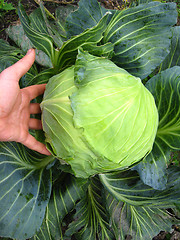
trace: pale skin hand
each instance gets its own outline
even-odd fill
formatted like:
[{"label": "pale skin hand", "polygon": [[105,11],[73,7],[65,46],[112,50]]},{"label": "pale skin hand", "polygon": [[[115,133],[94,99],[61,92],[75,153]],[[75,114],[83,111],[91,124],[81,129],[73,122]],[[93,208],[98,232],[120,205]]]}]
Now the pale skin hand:
[{"label": "pale skin hand", "polygon": [[36,119],[30,118],[30,114],[37,114],[41,112],[39,103],[30,103],[31,100],[44,93],[45,88],[45,84],[35,85],[20,89],[19,84],[19,80],[30,68],[34,62],[35,58],[35,49],[30,49],[26,55],[26,56],[13,65],[1,72],[0,77],[0,141],[14,141],[19,142],[23,144],[29,148],[43,154],[50,155],[44,144],[39,142],[29,133],[28,129],[42,129],[42,125],[40,120]]}]

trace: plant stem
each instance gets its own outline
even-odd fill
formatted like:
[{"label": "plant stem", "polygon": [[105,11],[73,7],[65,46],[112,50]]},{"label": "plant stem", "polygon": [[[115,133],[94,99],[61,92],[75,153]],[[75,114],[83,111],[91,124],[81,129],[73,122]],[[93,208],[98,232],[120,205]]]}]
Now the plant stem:
[{"label": "plant stem", "polygon": [[[53,17],[53,13],[52,15],[46,7],[44,7],[45,10],[49,17],[50,17],[55,20],[56,20],[54,16]],[[39,0],[34,0],[39,6],[41,4],[39,3],[43,1]]]}]

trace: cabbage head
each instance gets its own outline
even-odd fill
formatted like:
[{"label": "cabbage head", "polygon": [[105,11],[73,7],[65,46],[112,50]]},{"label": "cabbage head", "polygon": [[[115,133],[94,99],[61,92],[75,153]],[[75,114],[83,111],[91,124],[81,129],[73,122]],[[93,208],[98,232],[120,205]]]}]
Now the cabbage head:
[{"label": "cabbage head", "polygon": [[118,67],[112,62],[106,58],[93,56],[86,52],[80,51],[79,52],[75,65],[71,66],[49,80],[45,91],[43,100],[41,104],[43,129],[45,131],[47,147],[52,154],[65,163],[71,166],[72,170],[77,177],[88,177],[95,174],[126,168],[139,161],[151,151],[157,130],[158,122],[158,114],[154,99],[151,94],[142,83],[140,79],[131,75],[123,69]]}]

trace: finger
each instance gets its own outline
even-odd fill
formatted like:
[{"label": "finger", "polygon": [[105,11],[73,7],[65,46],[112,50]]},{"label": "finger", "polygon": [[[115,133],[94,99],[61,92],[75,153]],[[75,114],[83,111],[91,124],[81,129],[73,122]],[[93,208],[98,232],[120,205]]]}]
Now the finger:
[{"label": "finger", "polygon": [[31,103],[29,107],[30,114],[37,114],[41,113],[41,111],[40,104],[38,103]]},{"label": "finger", "polygon": [[42,124],[41,120],[32,118],[30,118],[29,123],[29,128],[31,129],[38,130],[42,129]]},{"label": "finger", "polygon": [[47,150],[45,145],[38,141],[31,135],[29,134],[25,141],[21,142],[24,145],[30,149],[31,149],[45,155],[51,155],[51,153]]},{"label": "finger", "polygon": [[31,67],[35,60],[35,50],[33,49],[29,49],[29,50],[25,56],[17,62],[11,66],[7,68],[3,71],[3,75],[7,74],[7,75],[10,80],[14,80],[19,81],[19,80],[22,76],[26,74],[26,73]]},{"label": "finger", "polygon": [[27,87],[23,89],[22,90],[22,91],[26,91],[26,92],[29,96],[30,100],[34,99],[38,96],[43,94],[45,90],[46,84],[41,84],[39,85],[34,85]]}]

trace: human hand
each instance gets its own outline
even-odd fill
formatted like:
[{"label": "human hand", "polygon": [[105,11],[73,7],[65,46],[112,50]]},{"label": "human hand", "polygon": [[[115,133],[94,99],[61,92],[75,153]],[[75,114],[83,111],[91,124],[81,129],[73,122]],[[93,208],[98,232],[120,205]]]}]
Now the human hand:
[{"label": "human hand", "polygon": [[29,129],[42,129],[42,125],[40,120],[36,119],[30,118],[30,114],[37,114],[41,112],[39,103],[30,103],[31,100],[44,93],[45,88],[45,84],[38,85],[34,85],[21,89],[20,90],[19,84],[19,80],[31,67],[35,60],[35,50],[31,48],[23,58],[13,65],[9,67],[0,73],[0,141],[14,141],[19,142],[23,144],[29,148],[43,154],[50,155],[49,151],[47,150],[45,145],[39,142],[29,133]]}]

